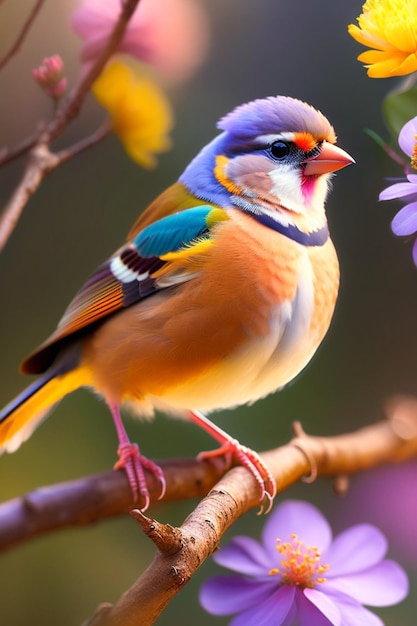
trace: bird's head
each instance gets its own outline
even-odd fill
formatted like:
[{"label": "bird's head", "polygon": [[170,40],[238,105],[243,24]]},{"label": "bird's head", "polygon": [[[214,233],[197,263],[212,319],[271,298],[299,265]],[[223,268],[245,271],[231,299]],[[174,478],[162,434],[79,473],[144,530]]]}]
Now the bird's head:
[{"label": "bird's head", "polygon": [[247,212],[257,214],[262,213],[282,224],[294,226],[303,232],[312,232],[322,227],[325,222],[324,204],[328,191],[332,173],[354,162],[351,156],[335,145],[336,135],[328,120],[318,111],[306,103],[290,97],[277,96],[257,100],[240,106],[220,120],[218,126],[223,132],[204,148],[185,171],[180,180],[197,197],[224,207],[235,206]]}]

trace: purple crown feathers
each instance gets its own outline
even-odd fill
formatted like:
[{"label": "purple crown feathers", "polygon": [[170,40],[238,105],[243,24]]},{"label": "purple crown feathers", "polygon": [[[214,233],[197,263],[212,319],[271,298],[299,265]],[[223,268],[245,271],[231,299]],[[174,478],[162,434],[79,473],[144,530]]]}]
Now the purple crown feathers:
[{"label": "purple crown feathers", "polygon": [[272,96],[264,99],[258,99],[239,106],[220,120],[218,124],[218,128],[227,132],[240,139],[246,139],[260,135],[275,134],[282,132],[309,132],[315,137],[335,141],[336,137],[333,128],[323,114],[309,105],[294,98],[283,96]]}]

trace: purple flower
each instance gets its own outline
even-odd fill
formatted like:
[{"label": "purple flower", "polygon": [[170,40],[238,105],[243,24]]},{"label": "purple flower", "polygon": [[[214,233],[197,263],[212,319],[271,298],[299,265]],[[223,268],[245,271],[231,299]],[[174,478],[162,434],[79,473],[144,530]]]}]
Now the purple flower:
[{"label": "purple flower", "polygon": [[[390,186],[381,192],[379,196],[380,200],[402,199],[408,203],[396,214],[391,225],[394,234],[398,236],[404,236],[415,235],[417,232],[417,174],[407,174],[407,181],[397,183]],[[398,142],[403,152],[410,157],[412,169],[417,170],[417,117],[415,117],[404,125],[399,135]],[[417,239],[415,239],[412,252],[414,264],[417,266]]]},{"label": "purple flower", "polygon": [[215,577],[206,581],[201,590],[200,599],[202,606],[209,612],[216,615],[235,615],[230,626],[290,626],[295,623],[304,626],[382,626],[382,620],[361,605],[388,606],[404,599],[408,591],[408,579],[402,568],[395,562],[385,559],[387,544],[385,537],[377,528],[367,524],[356,525],[343,532],[333,540],[329,523],[313,505],[299,501],[288,500],[279,505],[269,517],[264,527],[261,544],[245,535],[236,537],[213,557],[217,563],[238,573],[234,575]]}]

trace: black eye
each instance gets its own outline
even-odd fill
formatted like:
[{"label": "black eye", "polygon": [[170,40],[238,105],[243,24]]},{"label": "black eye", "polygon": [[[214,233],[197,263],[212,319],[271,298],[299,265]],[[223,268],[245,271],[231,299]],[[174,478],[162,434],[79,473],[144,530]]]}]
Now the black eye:
[{"label": "black eye", "polygon": [[286,141],[278,140],[272,144],[271,143],[270,149],[272,156],[276,159],[283,159],[290,154],[290,146]]}]

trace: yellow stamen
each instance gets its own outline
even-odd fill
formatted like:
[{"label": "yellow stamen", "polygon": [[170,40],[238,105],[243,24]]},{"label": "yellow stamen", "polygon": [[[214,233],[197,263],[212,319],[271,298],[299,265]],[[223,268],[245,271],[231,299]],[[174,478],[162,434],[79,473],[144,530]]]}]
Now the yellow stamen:
[{"label": "yellow stamen", "polygon": [[414,145],[413,152],[411,156],[411,160],[410,162],[413,169],[417,170],[417,135],[414,135],[414,140],[415,138],[416,142]]},{"label": "yellow stamen", "polygon": [[327,579],[321,575],[329,569],[329,565],[320,563],[321,554],[317,547],[313,546],[308,546],[298,538],[296,534],[291,534],[289,542],[283,542],[278,538],[276,548],[281,557],[281,568],[274,568],[269,571],[269,575],[281,574],[281,584],[292,585],[302,588],[313,588],[318,584],[323,584]]}]

